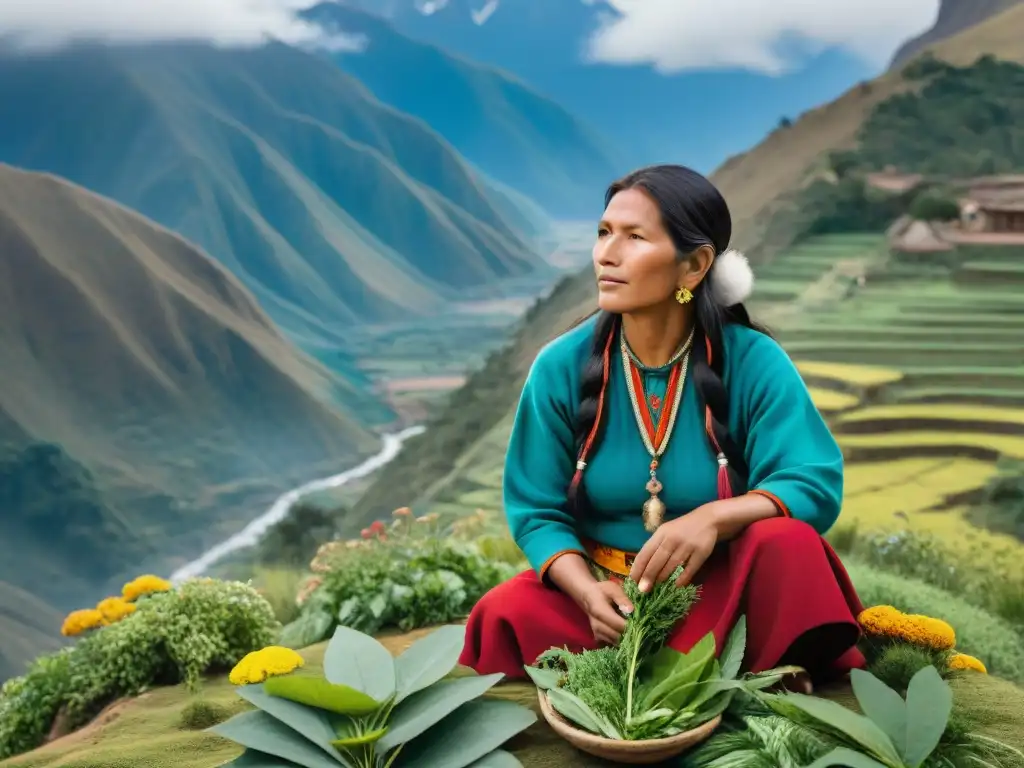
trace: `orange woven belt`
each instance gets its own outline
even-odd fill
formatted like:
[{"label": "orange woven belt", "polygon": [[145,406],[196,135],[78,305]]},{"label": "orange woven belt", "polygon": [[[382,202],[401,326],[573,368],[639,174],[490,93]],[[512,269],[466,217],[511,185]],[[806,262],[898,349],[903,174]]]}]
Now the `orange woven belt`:
[{"label": "orange woven belt", "polygon": [[623,577],[628,576],[636,555],[601,544],[585,538],[582,542],[588,558],[595,564],[608,571]]}]

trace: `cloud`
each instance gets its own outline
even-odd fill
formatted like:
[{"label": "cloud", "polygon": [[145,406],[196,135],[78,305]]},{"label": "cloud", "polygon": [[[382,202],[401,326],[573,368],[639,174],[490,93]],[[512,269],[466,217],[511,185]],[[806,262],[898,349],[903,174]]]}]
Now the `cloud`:
[{"label": "cloud", "polygon": [[617,64],[649,64],[664,73],[701,69],[740,68],[776,75],[798,66],[806,56],[830,47],[840,47],[879,67],[886,63],[902,41],[929,28],[936,18],[939,0],[605,0],[615,10],[589,41],[589,60]]},{"label": "cloud", "polygon": [[328,36],[317,26],[299,20],[295,13],[311,4],[309,0],[22,0],[0,0],[0,30],[25,47],[50,47],[76,40],[115,42],[146,42],[190,39],[232,45],[260,43],[271,37],[294,44],[324,46],[333,50],[359,50],[362,44],[360,38],[342,33],[332,33]]}]

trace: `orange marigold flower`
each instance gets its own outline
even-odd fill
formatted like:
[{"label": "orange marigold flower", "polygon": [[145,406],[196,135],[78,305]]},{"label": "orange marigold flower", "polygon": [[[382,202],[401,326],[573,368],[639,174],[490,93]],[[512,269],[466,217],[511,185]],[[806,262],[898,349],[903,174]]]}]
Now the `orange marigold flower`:
[{"label": "orange marigold flower", "polygon": [[950,658],[949,667],[952,670],[968,670],[978,672],[982,674],[987,674],[987,669],[983,662],[975,657],[967,654],[957,653]]},{"label": "orange marigold flower", "polygon": [[170,591],[173,588],[170,582],[155,575],[149,574],[139,576],[126,584],[122,587],[122,596],[125,601],[132,602],[144,595],[160,592]]},{"label": "orange marigold flower", "polygon": [[62,625],[61,632],[63,636],[77,636],[88,630],[97,628],[104,624],[104,618],[100,611],[96,609],[82,609],[71,612],[65,619]]},{"label": "orange marigold flower", "polygon": [[864,610],[857,619],[868,634],[886,638],[936,650],[950,650],[955,644],[955,630],[945,621],[927,616],[906,614],[891,606],[883,605]]},{"label": "orange marigold flower", "polygon": [[122,619],[136,610],[137,606],[133,603],[129,603],[121,597],[108,597],[101,601],[96,607],[102,617],[105,624],[112,624]]}]

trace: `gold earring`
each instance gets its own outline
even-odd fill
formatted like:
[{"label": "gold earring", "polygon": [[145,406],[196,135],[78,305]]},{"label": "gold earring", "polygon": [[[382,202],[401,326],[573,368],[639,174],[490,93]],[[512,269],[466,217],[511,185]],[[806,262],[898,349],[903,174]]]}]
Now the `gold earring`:
[{"label": "gold earring", "polygon": [[681,304],[685,304],[691,301],[693,297],[692,292],[686,287],[680,287],[675,294],[675,300]]}]

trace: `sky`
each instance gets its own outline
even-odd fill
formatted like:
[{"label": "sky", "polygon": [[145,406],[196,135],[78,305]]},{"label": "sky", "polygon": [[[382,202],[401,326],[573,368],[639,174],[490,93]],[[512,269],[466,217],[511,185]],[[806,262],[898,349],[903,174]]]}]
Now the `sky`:
[{"label": "sky", "polygon": [[[900,42],[930,26],[937,12],[938,0],[667,0],[605,0],[622,15],[597,32],[586,49],[591,60],[614,64],[649,64],[660,72],[670,73],[711,68],[733,67],[771,75],[784,73],[815,53],[830,47],[842,48],[874,65],[886,62]],[[318,41],[318,30],[295,20],[293,13],[313,0],[32,0],[32,2],[0,2],[0,28],[29,44],[50,46],[75,38],[141,42],[164,39],[197,38],[225,44],[257,43],[270,35],[294,44]],[[493,0],[478,0],[479,12],[489,16],[499,4]],[[328,42],[334,48],[347,46],[343,37]],[[525,0],[536,2],[570,2],[574,0]]]}]

